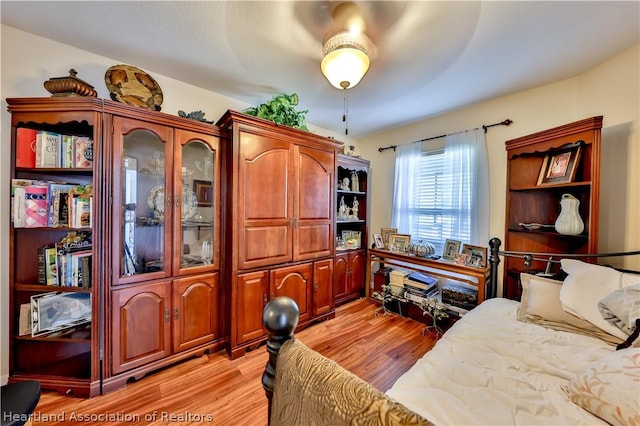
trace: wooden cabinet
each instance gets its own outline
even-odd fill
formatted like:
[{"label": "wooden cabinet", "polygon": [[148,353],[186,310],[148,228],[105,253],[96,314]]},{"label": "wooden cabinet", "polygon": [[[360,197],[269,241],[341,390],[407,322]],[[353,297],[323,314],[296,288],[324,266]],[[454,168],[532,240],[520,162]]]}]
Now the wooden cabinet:
[{"label": "wooden cabinet", "polygon": [[[100,394],[100,304],[102,287],[101,266],[103,261],[104,219],[100,214],[104,207],[103,166],[100,161],[105,148],[102,142],[102,118],[100,101],[95,99],[47,98],[41,99],[7,98],[8,109],[11,114],[11,160],[12,198],[10,211],[8,199],[1,202],[12,219],[9,228],[9,327],[9,381],[38,380],[43,388],[83,397]],[[86,234],[90,240],[91,265],[85,270],[91,277],[90,286],[83,288],[54,278],[46,285],[39,273],[39,264],[44,268],[42,253],[45,246],[53,247],[68,235]],[[53,188],[46,182],[68,183],[93,186],[91,225],[80,228],[62,218],[63,209],[55,208],[56,223],[51,222],[54,216],[53,204],[48,200]],[[86,138],[92,140],[93,163],[80,167],[67,157],[63,163],[60,158],[71,153],[67,138]],[[60,328],[66,319],[72,318],[66,302],[77,296],[83,297],[89,312],[89,321],[76,326]],[[60,134],[59,145],[36,144],[36,131]],[[36,149],[40,150],[37,157],[43,159],[45,152],[53,155],[54,163],[45,167],[36,167]],[[32,302],[40,309],[37,329],[29,318]],[[52,260],[48,272],[56,271],[62,258],[54,247]],[[45,306],[41,295],[59,293],[54,302]],[[34,184],[19,188],[16,180],[29,181]]]},{"label": "wooden cabinet", "polygon": [[[365,267],[364,259],[369,240],[368,233],[368,189],[369,161],[355,157],[339,155],[336,176],[336,227],[337,247],[335,259],[335,301],[338,305],[355,299],[364,295]],[[344,256],[348,251],[354,251],[352,255]]]},{"label": "wooden cabinet", "polygon": [[[602,116],[597,116],[518,138],[506,142],[507,158],[507,190],[506,199],[505,250],[526,252],[571,253],[596,253],[598,246],[599,195],[600,187],[600,159]],[[579,214],[584,223],[584,231],[577,235],[564,235],[557,232],[553,226],[561,211],[561,200],[564,194],[571,194],[580,201]],[[521,259],[506,259],[504,267],[504,297],[518,299],[520,295],[519,275],[524,269]],[[567,165],[554,174],[549,165],[555,160],[567,157]],[[543,272],[547,265],[545,261],[534,261],[530,269]],[[548,226],[531,230],[522,225],[534,223]]]},{"label": "wooden cabinet", "polygon": [[[123,386],[130,377],[141,377],[148,372],[187,357],[222,348],[225,342],[224,290],[221,286],[220,238],[221,132],[216,126],[102,99],[53,97],[7,99],[12,118],[12,147],[11,178],[16,182],[51,181],[57,184],[64,182],[83,187],[88,206],[84,214],[91,217],[91,223],[82,225],[83,215],[78,213],[78,224],[47,223],[37,227],[26,227],[22,222],[10,226],[10,381],[32,379],[40,381],[43,387],[81,396],[91,396]],[[83,324],[32,336],[20,328],[21,309],[24,320],[31,296],[58,291],[58,303],[70,298],[61,295],[75,295],[90,307],[90,315]],[[79,234],[88,235],[91,266],[75,269],[70,280],[58,285],[43,285],[39,271],[42,248],[64,240],[77,244]],[[32,139],[22,138],[27,129],[34,133],[43,131],[61,134],[56,162],[40,168],[29,155]],[[39,195],[45,204],[41,210],[45,221],[55,212],[67,215],[54,201],[51,183],[45,183],[47,192]],[[81,150],[85,161],[92,152],[89,165],[75,166],[74,138],[92,140],[92,151]],[[87,272],[92,286],[75,284]]]},{"label": "wooden cabinet", "polygon": [[216,124],[230,133],[223,168],[224,185],[227,189],[223,213],[227,225],[225,237],[225,267],[229,277],[231,297],[229,352],[232,358],[243,355],[246,349],[264,340],[261,317],[263,307],[271,298],[283,295],[291,297],[298,303],[300,310],[300,328],[314,321],[335,315],[331,298],[333,290],[332,264],[335,242],[334,213],[336,154],[339,142],[229,110]]},{"label": "wooden cabinet", "polygon": [[366,250],[356,250],[343,253],[336,254],[335,258],[334,273],[335,304],[341,304],[359,297],[363,296],[365,287]]}]

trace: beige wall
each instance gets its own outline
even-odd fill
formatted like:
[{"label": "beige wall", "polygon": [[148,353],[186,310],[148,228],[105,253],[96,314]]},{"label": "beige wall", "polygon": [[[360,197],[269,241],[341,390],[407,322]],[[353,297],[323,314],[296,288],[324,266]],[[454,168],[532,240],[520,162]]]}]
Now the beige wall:
[{"label": "beige wall", "polygon": [[[123,62],[115,58],[106,58],[6,26],[1,26],[1,76],[0,95],[1,102],[0,153],[0,226],[0,382],[6,383],[8,371],[8,268],[9,197],[10,117],[5,99],[9,97],[46,97],[50,95],[43,87],[43,82],[53,77],[67,76],[70,68],[76,69],[79,78],[93,85],[98,92],[98,97],[109,98],[109,94],[104,83],[104,74],[109,67]],[[246,103],[163,76],[151,70],[144,70],[150,73],[162,88],[164,100],[162,106],[162,112],[177,115],[178,110],[190,111],[203,110],[207,119],[215,121],[228,109],[241,110],[250,106]],[[339,140],[357,145],[355,140],[308,123],[310,130],[316,133],[334,137]]]},{"label": "beige wall", "polygon": [[[379,147],[404,144],[425,138],[503,121],[508,118],[514,121],[509,127],[500,126],[489,129],[487,139],[490,161],[490,188],[491,210],[490,235],[503,238],[506,188],[506,154],[503,143],[507,140],[593,116],[603,115],[599,251],[640,250],[640,123],[640,46],[636,46],[585,73],[566,80],[473,105],[453,112],[374,135],[360,140],[359,147],[363,157],[371,160],[373,195],[371,199],[371,232],[389,226],[391,218],[390,204],[394,177],[394,154],[392,150],[378,152]],[[625,267],[640,269],[640,255],[625,261]]]}]

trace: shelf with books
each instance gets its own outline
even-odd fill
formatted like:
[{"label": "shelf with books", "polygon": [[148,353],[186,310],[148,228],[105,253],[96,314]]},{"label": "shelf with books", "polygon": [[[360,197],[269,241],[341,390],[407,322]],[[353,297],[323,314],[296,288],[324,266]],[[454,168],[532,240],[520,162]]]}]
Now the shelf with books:
[{"label": "shelf with books", "polygon": [[[7,99],[8,109],[11,114],[11,203],[9,231],[10,302],[9,381],[34,379],[41,381],[42,386],[78,396],[92,396],[99,393],[98,342],[98,289],[88,284],[99,269],[92,260],[96,255],[94,248],[101,245],[100,218],[95,222],[93,189],[95,173],[102,167],[94,161],[95,142],[102,137],[102,104],[94,99],[22,99]],[[66,249],[78,244],[72,240],[83,234],[88,242],[75,251]],[[45,263],[45,247],[49,248],[51,262]],[[70,310],[56,311],[57,306],[68,306]],[[47,268],[56,275],[47,276]]]}]

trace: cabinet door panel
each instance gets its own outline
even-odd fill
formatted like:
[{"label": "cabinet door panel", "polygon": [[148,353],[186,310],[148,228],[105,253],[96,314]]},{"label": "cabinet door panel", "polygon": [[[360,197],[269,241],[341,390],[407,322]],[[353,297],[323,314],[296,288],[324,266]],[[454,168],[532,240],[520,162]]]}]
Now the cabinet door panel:
[{"label": "cabinet door panel", "polygon": [[315,316],[324,314],[332,309],[334,300],[333,293],[333,259],[326,259],[328,260],[319,261],[314,263],[314,269],[313,278],[314,282],[313,287],[313,315]]},{"label": "cabinet door panel", "polygon": [[172,274],[171,265],[171,223],[173,216],[172,202],[173,198],[171,167],[164,167],[171,164],[173,152],[173,131],[170,127],[122,117],[114,116],[113,121],[113,152],[114,160],[113,187],[116,194],[113,198],[113,242],[114,252],[112,269],[114,285],[168,277]]},{"label": "cabinet door panel", "polygon": [[312,279],[313,265],[309,264],[297,265],[275,269],[270,271],[270,285],[271,299],[282,296],[286,296],[292,298],[297,304],[299,308],[300,314],[299,320],[301,323],[311,318]]},{"label": "cabinet door panel", "polygon": [[268,280],[268,274],[265,270],[260,272],[242,274],[237,277],[236,285],[235,312],[235,318],[232,318],[232,323],[236,324],[236,343],[243,343],[263,336],[264,332],[262,326],[262,311],[267,302]]},{"label": "cabinet door panel", "polygon": [[173,342],[174,351],[177,352],[209,342],[218,337],[218,305],[219,295],[218,274],[207,274],[198,276],[176,280],[173,285]]},{"label": "cabinet door panel", "polygon": [[239,252],[239,268],[244,269],[291,261],[291,230],[293,220],[291,158],[291,149],[288,143],[263,136],[242,132],[240,138],[240,158],[238,182],[239,198],[238,215],[240,219]]},{"label": "cabinet door panel", "polygon": [[334,266],[334,293],[336,299],[340,299],[346,296],[347,292],[347,284],[348,262],[348,254],[344,254],[335,257]]},{"label": "cabinet door panel", "polygon": [[349,292],[362,294],[365,284],[365,251],[358,251],[350,254],[350,287]]},{"label": "cabinet door panel", "polygon": [[161,282],[146,285],[126,288],[112,291],[112,371],[116,374],[168,356],[171,352],[170,330],[170,305],[168,297],[169,282]]},{"label": "cabinet door panel", "polygon": [[295,211],[296,223],[294,227],[294,260],[304,260],[333,254],[333,235],[333,180],[335,164],[335,153],[304,147],[295,146],[294,150],[296,163],[296,198]]}]

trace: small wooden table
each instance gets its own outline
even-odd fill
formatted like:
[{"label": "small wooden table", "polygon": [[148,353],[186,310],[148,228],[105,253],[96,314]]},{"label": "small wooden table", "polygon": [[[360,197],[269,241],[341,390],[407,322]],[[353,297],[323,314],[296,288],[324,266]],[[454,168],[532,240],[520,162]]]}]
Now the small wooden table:
[{"label": "small wooden table", "polygon": [[369,249],[367,253],[369,258],[366,264],[366,297],[370,298],[372,287],[371,277],[372,265],[376,263],[393,267],[426,273],[436,276],[460,281],[476,287],[478,291],[477,302],[480,303],[488,297],[492,297],[492,290],[488,288],[489,282],[490,271],[488,267],[481,268],[463,265],[450,261],[439,259],[432,259],[385,250],[379,249]]}]

